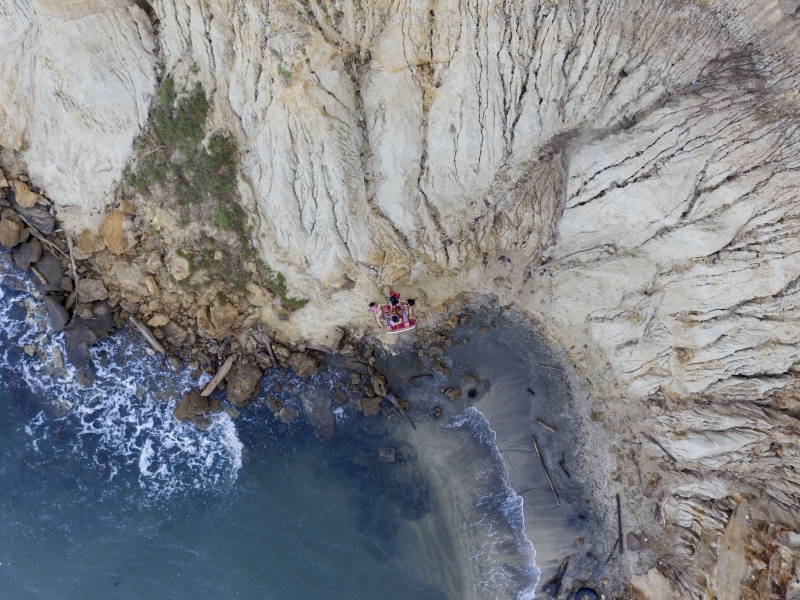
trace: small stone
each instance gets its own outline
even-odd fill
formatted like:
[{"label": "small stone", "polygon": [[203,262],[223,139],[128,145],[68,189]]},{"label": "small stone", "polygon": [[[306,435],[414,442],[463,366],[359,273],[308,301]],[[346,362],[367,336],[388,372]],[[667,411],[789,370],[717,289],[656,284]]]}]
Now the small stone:
[{"label": "small stone", "polygon": [[214,306],[209,309],[210,320],[215,329],[216,337],[219,338],[227,333],[238,315],[238,312],[235,307],[229,304],[225,304],[218,306]]},{"label": "small stone", "polygon": [[188,331],[173,321],[169,321],[164,327],[165,338],[167,342],[173,346],[181,346],[186,340],[188,336]]},{"label": "small stone", "polygon": [[166,325],[171,321],[168,315],[162,314],[155,314],[148,322],[149,327],[162,327]]},{"label": "small stone", "polygon": [[62,289],[68,292],[73,292],[73,279],[66,276],[61,279],[60,286]]},{"label": "small stone", "polygon": [[169,356],[167,360],[174,370],[178,372],[182,371],[183,367],[183,362],[177,357],[173,356]]},{"label": "small stone", "polygon": [[479,378],[472,374],[468,372],[464,374],[464,379],[468,382],[472,384],[476,384],[479,382]]},{"label": "small stone", "polygon": [[45,204],[45,205],[50,203],[37,193],[33,192],[27,184],[22,181],[18,180],[13,182],[16,201],[21,207],[28,209],[34,208],[37,203]]},{"label": "small stone", "polygon": [[155,356],[155,350],[149,347],[147,347],[146,349],[145,347],[145,352],[150,356]]},{"label": "small stone", "polygon": [[91,255],[102,251],[106,249],[106,245],[101,235],[85,228],[80,235],[77,243],[74,248],[75,257],[80,260],[84,260]]},{"label": "small stone", "polygon": [[396,448],[384,447],[378,450],[379,459],[381,462],[394,463],[396,458]]},{"label": "small stone", "polygon": [[128,214],[124,211],[117,209],[105,217],[100,227],[100,233],[106,246],[113,254],[120,255],[134,248],[137,243],[133,223]]},{"label": "small stone", "polygon": [[313,358],[302,352],[291,353],[288,359],[288,366],[300,377],[306,380],[315,375],[319,372],[319,368]]},{"label": "small stone", "polygon": [[191,267],[187,259],[174,252],[168,255],[166,263],[169,274],[177,281],[182,281],[191,275]]},{"label": "small stone", "polygon": [[442,364],[438,362],[433,364],[432,369],[437,371],[441,373],[445,378],[449,378],[452,374],[452,370],[446,367]]},{"label": "small stone", "polygon": [[59,349],[55,348],[53,351],[53,363],[55,368],[60,369],[64,367],[64,360],[63,355]]},{"label": "small stone", "polygon": [[479,328],[478,333],[483,335],[489,332],[489,327],[487,326],[481,326],[483,327]]},{"label": "small stone", "polygon": [[337,389],[334,393],[334,400],[337,405],[343,405],[347,403],[348,397],[347,393],[340,389]]},{"label": "small stone", "polygon": [[235,363],[233,367],[226,376],[228,395],[228,401],[232,404],[238,407],[245,407],[255,392],[262,375],[261,371],[256,364],[248,363],[244,363],[242,359],[238,359]]},{"label": "small stone", "polygon": [[140,308],[139,304],[135,304],[135,303],[124,300],[119,303],[121,309],[133,315],[135,315],[139,313]]},{"label": "small stone", "polygon": [[18,244],[20,235],[22,228],[20,225],[8,219],[4,218],[0,221],[0,245],[1,245],[9,249],[13,248]]},{"label": "small stone", "polygon": [[437,419],[441,416],[441,407],[437,406],[435,406],[431,409],[430,413],[432,418]]},{"label": "small stone", "polygon": [[360,401],[362,411],[365,417],[376,415],[380,410],[380,406],[383,398],[377,397],[372,398],[366,397],[362,397]]},{"label": "small stone", "polygon": [[445,348],[439,345],[432,345],[429,349],[429,354],[432,356],[440,355],[445,353]]},{"label": "small stone", "polygon": [[108,298],[107,292],[102,282],[98,280],[85,278],[79,280],[77,284],[77,290],[79,302],[83,303],[92,302],[99,300],[104,300]]},{"label": "small stone", "polygon": [[283,408],[283,404],[274,394],[270,393],[266,395],[265,402],[270,411],[274,413],[279,411]]},{"label": "small stone", "polygon": [[376,395],[372,386],[368,385],[364,385],[363,390],[367,397],[372,398],[376,396]]},{"label": "small stone", "polygon": [[69,312],[55,299],[49,296],[45,298],[45,304],[50,320],[52,328],[54,332],[61,332],[69,321],[70,317]]},{"label": "small stone", "polygon": [[274,296],[269,291],[262,287],[252,283],[246,285],[247,293],[247,300],[252,306],[261,307],[269,305],[274,300]]},{"label": "small stone", "polygon": [[356,385],[360,383],[361,381],[361,375],[358,373],[354,372],[350,374],[351,383],[352,385]]},{"label": "small stone", "polygon": [[628,532],[625,539],[627,548],[632,551],[637,551],[641,549],[642,545],[642,541],[637,535],[632,532]]},{"label": "small stone", "polygon": [[289,424],[293,422],[299,417],[300,411],[298,407],[292,403],[290,403],[283,406],[280,410],[277,415],[278,419],[279,419],[285,423]]},{"label": "small stone", "polygon": [[36,351],[34,346],[30,344],[26,344],[23,348],[24,353],[31,357],[33,357],[34,356]]},{"label": "small stone", "polygon": [[75,378],[77,383],[83,387],[88,388],[92,386],[95,379],[94,375],[91,370],[87,366],[77,371]]},{"label": "small stone", "polygon": [[453,387],[451,388],[447,388],[444,393],[452,402],[458,401],[461,397],[461,387]]},{"label": "small stone", "polygon": [[377,374],[371,377],[372,387],[376,395],[381,397],[385,397],[388,393],[386,378],[383,375]]}]

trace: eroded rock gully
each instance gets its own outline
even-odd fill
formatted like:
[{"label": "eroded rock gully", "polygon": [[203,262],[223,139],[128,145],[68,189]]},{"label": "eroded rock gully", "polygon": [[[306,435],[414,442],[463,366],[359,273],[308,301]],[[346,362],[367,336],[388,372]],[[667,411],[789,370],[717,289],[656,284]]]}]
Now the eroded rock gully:
[{"label": "eroded rock gully", "polygon": [[[146,133],[148,110],[163,71],[188,85],[199,81],[212,101],[208,131],[228,130],[240,146],[238,187],[259,256],[307,306],[292,313],[260,285],[241,314],[290,339],[325,349],[336,345],[341,326],[359,336],[369,329],[372,315],[363,308],[389,284],[418,299],[421,313],[435,316],[459,294],[490,293],[530,314],[586,378],[619,463],[611,484],[623,493],[634,528],[651,540],[640,552],[626,553],[634,591],[643,597],[795,598],[798,539],[798,361],[800,357],[798,203],[800,119],[797,1],[789,0],[578,0],[378,2],[199,0],[182,1],[0,0],[0,144],[8,180],[27,174],[34,189],[53,202],[60,224],[77,239],[84,229],[97,232],[133,153],[133,140]],[[181,225],[140,197],[139,216],[118,214],[119,253],[85,247],[99,276],[153,320],[165,304],[196,310],[165,333],[181,343],[225,329],[237,296],[218,286],[206,296],[183,294],[173,279],[189,270],[176,254]],[[20,235],[23,226],[6,218],[0,232],[5,240]],[[120,225],[137,219],[146,236]]]}]

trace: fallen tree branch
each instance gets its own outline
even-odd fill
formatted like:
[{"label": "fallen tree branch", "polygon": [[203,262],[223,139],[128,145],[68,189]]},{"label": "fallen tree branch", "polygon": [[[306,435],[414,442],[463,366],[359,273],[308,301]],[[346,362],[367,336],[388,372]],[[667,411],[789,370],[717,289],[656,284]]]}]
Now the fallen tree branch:
[{"label": "fallen tree branch", "polygon": [[554,433],[558,431],[557,430],[556,428],[548,424],[540,418],[536,418],[535,423],[536,423],[545,429],[549,431]]},{"label": "fallen tree branch", "polygon": [[207,397],[213,392],[230,370],[237,356],[236,354],[231,354],[226,360],[214,377],[204,389],[201,393],[201,396]]},{"label": "fallen tree branch", "polygon": [[412,419],[402,407],[397,400],[393,394],[389,393],[385,398],[391,402],[401,413],[409,422],[411,424],[412,428],[417,429]]},{"label": "fallen tree branch", "polygon": [[24,216],[19,213],[17,214],[28,226],[32,234],[44,244],[50,248],[56,251],[69,260],[70,257],[62,251],[54,244],[45,238]]},{"label": "fallen tree branch", "polygon": [[560,506],[561,502],[551,479],[548,471],[542,457],[534,434],[531,434],[535,450],[539,459],[544,472],[555,498],[557,506]]},{"label": "fallen tree branch", "polygon": [[129,320],[140,332],[153,349],[159,353],[166,354],[166,350],[157,340],[146,326],[131,316]]},{"label": "fallen tree branch", "polygon": [[68,245],[69,251],[69,257],[73,271],[73,277],[76,291],[77,290],[78,278],[78,274],[74,258],[73,251],[73,241],[71,236],[67,238]]},{"label": "fallen tree branch", "polygon": [[651,435],[647,433],[642,433],[646,437],[662,451],[673,463],[677,463],[677,459],[666,450],[667,449]]}]

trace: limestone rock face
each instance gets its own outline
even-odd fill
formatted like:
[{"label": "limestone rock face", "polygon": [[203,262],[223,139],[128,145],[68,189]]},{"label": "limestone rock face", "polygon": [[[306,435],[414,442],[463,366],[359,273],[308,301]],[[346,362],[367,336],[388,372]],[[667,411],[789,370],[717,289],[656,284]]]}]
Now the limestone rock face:
[{"label": "limestone rock face", "polygon": [[133,138],[146,122],[149,100],[154,90],[155,78],[152,28],[143,10],[134,3],[121,0],[98,2],[91,0],[14,0],[0,4],[0,127],[0,146],[19,152],[27,164],[31,177],[57,202],[82,210],[103,208],[114,180],[119,180],[124,163],[130,155]]},{"label": "limestone rock face", "polygon": [[[671,459],[653,446],[653,473],[662,459],[676,467],[658,490],[671,527],[670,562],[685,575],[676,582],[653,570],[636,585],[683,597],[712,597],[727,585],[716,580],[727,558],[719,543],[743,494],[752,494],[771,506],[748,522],[767,530],[796,509],[800,455],[795,451],[800,403],[800,215],[798,211],[800,120],[797,2],[768,0],[592,0],[426,1],[404,4],[319,1],[303,12],[286,2],[153,0],[159,43],[156,51],[152,23],[134,2],[76,0],[14,0],[0,5],[0,145],[26,164],[33,181],[64,212],[102,210],[146,120],[158,64],[182,83],[199,81],[214,100],[209,127],[230,131],[241,149],[239,189],[262,260],[285,276],[288,295],[309,299],[305,308],[275,321],[290,337],[326,343],[343,327],[364,330],[375,323],[366,306],[387,285],[403,287],[435,310],[462,292],[496,294],[501,305],[515,304],[540,321],[544,332],[605,401],[649,411],[637,424],[658,439]],[[129,247],[129,215],[115,215],[103,236],[112,253]],[[221,336],[222,316],[203,307],[196,320],[202,332]],[[269,296],[248,290],[251,304],[269,313]],[[378,413],[381,399],[363,398],[364,414]],[[14,228],[0,223],[0,232],[11,242]],[[295,408],[283,407],[284,421],[297,416]],[[34,214],[52,229],[47,211]]]}]

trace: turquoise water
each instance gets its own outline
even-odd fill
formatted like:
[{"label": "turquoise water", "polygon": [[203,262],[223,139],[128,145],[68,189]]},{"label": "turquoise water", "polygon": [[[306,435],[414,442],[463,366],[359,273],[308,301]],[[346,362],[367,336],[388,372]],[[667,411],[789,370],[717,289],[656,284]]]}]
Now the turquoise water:
[{"label": "turquoise water", "polygon": [[[222,412],[205,433],[172,418],[175,396],[190,383],[165,371],[160,360],[148,357],[138,340],[117,336],[95,347],[96,382],[90,390],[76,386],[68,369],[54,369],[51,354],[63,341],[47,337],[39,302],[0,286],[0,574],[4,598],[305,598],[400,599],[531,598],[538,576],[531,547],[524,534],[520,499],[508,486],[489,425],[474,408],[439,422],[426,417],[429,391],[420,387],[409,396],[418,428],[382,417],[364,419],[351,405],[335,410],[335,438],[319,443],[305,418],[288,427],[277,422],[260,403],[234,420]],[[347,375],[332,368],[307,384],[275,370],[262,383],[262,396],[277,380],[294,384],[281,398],[301,405],[301,395],[329,391],[333,380]],[[395,447],[398,459],[393,464],[378,461],[379,447]],[[21,351],[24,344],[33,343],[40,353],[30,358]]]}]

